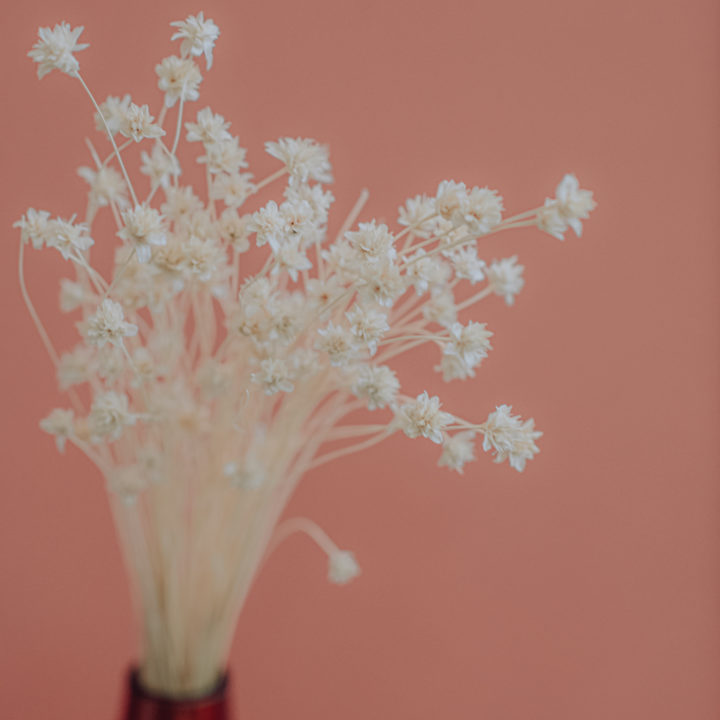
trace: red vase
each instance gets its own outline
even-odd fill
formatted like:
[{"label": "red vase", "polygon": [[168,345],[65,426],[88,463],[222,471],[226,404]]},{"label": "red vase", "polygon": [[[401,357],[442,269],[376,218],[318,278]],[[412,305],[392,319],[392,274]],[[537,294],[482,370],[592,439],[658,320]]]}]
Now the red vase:
[{"label": "red vase", "polygon": [[139,682],[139,673],[133,669],[129,675],[127,702],[126,710],[121,720],[230,720],[228,694],[228,676],[223,677],[217,687],[209,694],[202,697],[175,699],[153,693],[144,689]]}]

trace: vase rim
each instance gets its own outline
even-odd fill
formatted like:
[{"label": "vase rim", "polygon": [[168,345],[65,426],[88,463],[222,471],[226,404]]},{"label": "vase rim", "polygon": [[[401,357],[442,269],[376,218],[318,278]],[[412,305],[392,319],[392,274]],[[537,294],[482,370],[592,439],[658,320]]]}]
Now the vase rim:
[{"label": "vase rim", "polygon": [[132,666],[129,671],[129,682],[132,695],[139,699],[153,702],[159,704],[176,704],[181,703],[189,705],[198,704],[218,703],[226,698],[229,681],[229,673],[222,674],[216,685],[208,692],[201,695],[192,694],[170,695],[148,689],[141,683],[139,667]]}]

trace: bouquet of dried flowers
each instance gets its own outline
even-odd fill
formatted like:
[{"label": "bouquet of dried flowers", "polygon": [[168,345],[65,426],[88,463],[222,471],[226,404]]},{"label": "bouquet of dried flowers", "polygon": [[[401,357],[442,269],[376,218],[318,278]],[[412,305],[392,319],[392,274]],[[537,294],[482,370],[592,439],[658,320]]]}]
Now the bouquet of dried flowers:
[{"label": "bouquet of dried flowers", "polygon": [[[327,233],[332,177],[327,148],[309,139],[283,138],[265,145],[280,167],[260,181],[247,169],[246,154],[223,117],[206,106],[188,120],[187,104],[198,100],[202,76],[196,57],[210,69],[219,28],[201,13],[173,24],[180,54],[164,58],[155,68],[164,100],[157,119],[128,95],[97,103],[79,71],[80,27],[41,28],[31,53],[40,77],[57,69],[77,79],[93,103],[97,128],[110,147],[102,153],[88,140],[93,165],[78,169],[90,188],[83,222],[30,208],[19,222],[21,291],[68,397],[68,407],[53,410],[39,425],[55,439],[60,452],[68,442],[85,454],[104,475],[130,573],[143,636],[142,681],[149,688],[169,694],[201,693],[213,685],[224,669],[236,619],[258,567],[277,542],[295,531],[307,533],[328,556],[328,580],[344,584],[360,572],[353,553],[339,548],[317,525],[303,518],[277,523],[298,480],[310,469],[374,445],[398,432],[439,445],[439,465],[460,472],[474,457],[478,435],[483,449],[520,472],[538,450],[533,420],[521,420],[507,404],[492,409],[484,421],[462,419],[442,409],[438,396],[404,394],[392,360],[430,342],[437,348],[437,370],[446,382],[471,378],[491,348],[492,333],[483,322],[459,320],[472,306],[495,294],[511,305],[523,286],[523,268],[515,256],[487,263],[478,256],[478,240],[490,234],[531,226],[562,240],[569,227],[578,235],[595,202],[573,175],[565,175],[552,198],[537,208],[504,218],[503,200],[495,190],[445,180],[434,194],[411,197],[400,207],[396,229],[372,220],[358,222],[368,195],[364,191],[333,239]],[[78,315],[79,344],[58,354],[30,301],[23,278],[24,253],[29,241],[34,249],[55,248],[74,271],[60,283],[60,308]],[[111,213],[118,241],[111,273],[105,278],[91,262],[92,246],[113,241],[106,233],[96,234],[92,224],[99,213]],[[203,189],[182,184],[178,148],[183,131],[205,173]],[[252,211],[242,209],[261,189],[283,183],[282,196]],[[139,175],[132,178],[122,152],[134,143],[144,143]],[[458,302],[455,292],[465,282],[477,289]],[[164,129],[170,112],[176,115],[172,130]],[[260,264],[254,246],[267,255]]]}]

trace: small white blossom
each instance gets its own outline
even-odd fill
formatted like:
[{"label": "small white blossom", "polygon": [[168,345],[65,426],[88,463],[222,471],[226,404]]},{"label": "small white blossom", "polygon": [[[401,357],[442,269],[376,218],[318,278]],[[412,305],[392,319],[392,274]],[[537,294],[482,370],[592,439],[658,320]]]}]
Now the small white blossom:
[{"label": "small white blossom", "polygon": [[215,199],[222,200],[227,207],[236,208],[242,205],[247,199],[251,195],[255,192],[255,185],[251,182],[252,173],[236,173],[220,173],[215,176],[210,187],[210,198]]},{"label": "small white blossom", "polygon": [[71,76],[76,76],[79,69],[79,64],[73,53],[88,48],[89,44],[81,44],[77,41],[84,28],[80,26],[71,29],[68,23],[62,22],[51,29],[47,27],[38,29],[39,39],[28,53],[28,56],[38,63],[37,74],[40,79],[52,70],[57,69]]},{"label": "small white blossom", "polygon": [[238,253],[246,252],[250,248],[249,235],[250,233],[249,228],[250,220],[248,216],[241,217],[234,208],[228,208],[221,213],[218,223],[220,236],[227,240]]},{"label": "small white blossom", "polygon": [[351,390],[359,399],[367,399],[369,411],[393,405],[400,388],[400,384],[394,371],[386,366],[361,365],[356,371]]},{"label": "small white blossom", "polygon": [[453,354],[459,357],[470,368],[477,366],[485,358],[492,347],[489,340],[494,334],[487,329],[486,323],[471,322],[464,326],[459,323],[454,323],[449,329],[450,342],[446,346],[444,352],[448,354]]},{"label": "small white blossom", "polygon": [[350,330],[357,340],[366,345],[371,356],[375,354],[377,350],[377,345],[383,334],[389,330],[388,318],[387,314],[360,304],[355,304],[350,311],[345,314],[350,324]]},{"label": "small white blossom", "polygon": [[467,245],[453,250],[449,256],[451,261],[457,278],[469,280],[472,285],[483,280],[485,276],[486,265],[485,262],[477,257],[477,250],[475,246],[471,245]]},{"label": "small white blossom", "polygon": [[187,131],[186,138],[188,142],[201,142],[208,145],[231,139],[232,137],[228,131],[231,123],[225,121],[224,117],[218,114],[214,114],[209,106],[197,112],[196,123],[188,122],[184,123]]},{"label": "small white blossom", "polygon": [[463,211],[467,202],[467,190],[465,184],[447,180],[441,182],[438,188],[435,199],[435,208],[437,213],[444,219],[456,226],[464,224],[464,216]]},{"label": "small white blossom", "polygon": [[520,292],[524,285],[524,280],[522,276],[524,266],[517,264],[517,256],[498,261],[493,261],[487,271],[487,275],[490,287],[494,293],[503,297],[508,306],[514,305],[515,296]]},{"label": "small white blossom", "polygon": [[91,204],[97,207],[103,207],[113,204],[122,209],[128,205],[127,188],[124,178],[117,170],[108,166],[104,166],[96,170],[89,167],[79,167],[77,171],[79,176],[85,180],[90,186],[89,197]]},{"label": "small white blossom", "polygon": [[411,438],[424,437],[429,439],[433,442],[439,444],[443,442],[443,429],[452,422],[453,416],[440,410],[441,404],[437,395],[431,398],[425,390],[416,399],[401,406],[397,413],[397,419],[400,427],[407,436]]},{"label": "small white blossom", "polygon": [[443,443],[443,450],[437,466],[446,467],[461,474],[463,473],[463,466],[467,463],[475,460],[474,449],[474,443],[475,433],[472,431],[464,431],[447,437]]},{"label": "small white blossom", "polygon": [[448,327],[457,321],[457,311],[454,296],[451,289],[447,287],[439,287],[432,290],[430,299],[423,307],[423,314],[426,320]]},{"label": "small white blossom", "polygon": [[406,265],[406,276],[409,283],[413,285],[418,296],[422,295],[428,291],[430,287],[436,287],[444,285],[450,277],[451,271],[447,263],[437,256],[428,256],[424,249],[419,248],[409,259]]},{"label": "small white blossom", "polygon": [[[102,116],[95,112],[95,123],[97,130],[105,134],[108,128],[112,135],[117,134],[125,121],[127,111],[131,104],[131,96],[127,94],[121,98],[113,96],[108,96],[104,102],[99,105]],[[105,123],[108,125],[106,130]],[[103,124],[103,117],[105,121]]]},{"label": "small white blossom", "polygon": [[473,235],[481,235],[486,233],[501,222],[502,218],[503,204],[502,198],[495,191],[488,188],[482,188],[474,187],[461,202],[460,213],[469,233]]},{"label": "small white blossom", "polygon": [[357,231],[346,232],[345,236],[361,261],[367,263],[384,263],[393,261],[397,255],[394,245],[394,238],[385,224],[376,225],[374,220],[367,223],[359,223]]},{"label": "small white blossom", "polygon": [[260,362],[260,371],[251,374],[251,380],[255,383],[262,386],[266,395],[272,395],[278,392],[292,392],[294,386],[292,382],[290,373],[284,361],[278,358],[266,358]]},{"label": "small white blossom", "polygon": [[133,243],[136,251],[138,261],[144,263],[150,260],[152,246],[162,246],[167,244],[167,237],[162,216],[156,209],[139,205],[132,209],[128,209],[121,214],[125,226],[116,234],[122,239]]},{"label": "small white blossom", "polygon": [[153,187],[159,185],[165,189],[168,189],[172,178],[178,178],[181,174],[181,169],[177,157],[169,154],[160,142],[154,144],[151,154],[141,151],[141,163],[140,172],[148,176]]},{"label": "small white blossom", "polygon": [[129,412],[127,395],[109,391],[95,397],[92,404],[89,418],[92,441],[97,442],[104,438],[110,441],[118,439],[126,427],[134,425],[136,421],[136,417],[133,413]]},{"label": "small white blossom", "polygon": [[426,196],[417,196],[407,200],[404,206],[399,207],[399,216],[398,220],[399,224],[411,228],[413,234],[425,238],[429,237],[433,230],[434,224],[434,218],[437,214],[435,204],[435,200]]},{"label": "small white blossom", "polygon": [[220,33],[218,26],[210,19],[205,20],[202,10],[195,16],[190,15],[183,21],[174,21],[169,24],[179,30],[172,35],[171,40],[182,39],[180,50],[182,57],[190,55],[199,56],[205,54],[207,70],[211,68],[213,58],[212,54],[214,45]]},{"label": "small white blossom", "polygon": [[70,259],[75,253],[81,253],[86,250],[94,244],[93,239],[88,235],[89,229],[84,223],[75,224],[70,221],[66,221],[58,218],[51,221],[47,229],[47,233],[45,241],[48,247],[52,247],[58,250],[64,259]]},{"label": "small white blossom", "polygon": [[576,176],[572,174],[566,174],[556,188],[556,197],[560,211],[566,219],[568,224],[579,238],[582,233],[582,225],[580,221],[589,217],[589,213],[596,207],[592,191],[580,189]]},{"label": "small white blossom", "polygon": [[96,313],[87,320],[86,338],[90,344],[102,347],[107,341],[118,346],[125,337],[135,336],[138,330],[137,326],[125,321],[123,309],[120,304],[106,297],[97,309]]},{"label": "small white blossom", "polygon": [[59,452],[64,452],[65,446],[67,439],[73,435],[74,429],[74,412],[70,409],[66,409],[56,408],[45,418],[39,423],[41,429],[50,434],[54,435],[57,447]]},{"label": "small white blossom", "polygon": [[347,329],[340,326],[335,326],[331,321],[326,327],[318,330],[317,332],[320,337],[315,346],[319,350],[328,354],[331,366],[342,367],[347,365],[354,356],[357,350],[356,340],[352,333]]},{"label": "small white blossom", "polygon": [[483,451],[493,450],[495,454],[495,462],[501,462],[508,459],[511,466],[518,471],[523,471],[526,461],[531,459],[539,450],[534,442],[543,434],[534,429],[534,420],[530,419],[523,422],[519,416],[513,416],[511,406],[502,405],[489,415],[487,421],[480,428],[484,434]]},{"label": "small white blossom", "polygon": [[165,131],[159,126],[153,123],[154,118],[150,114],[148,105],[139,106],[134,103],[130,103],[123,116],[119,128],[119,132],[124,136],[138,142],[145,138],[157,138],[165,135]]},{"label": "small white blossom", "polygon": [[537,221],[539,229],[547,233],[560,240],[564,240],[564,234],[567,230],[568,224],[567,220],[560,210],[560,206],[557,200],[547,198],[544,205],[537,213]]},{"label": "small white blossom", "polygon": [[239,146],[239,140],[235,137],[230,137],[229,139],[225,139],[205,145],[205,155],[199,157],[197,161],[202,164],[207,164],[210,173],[216,173],[237,174],[241,168],[249,167],[246,160],[246,150]]},{"label": "small white blossom", "polygon": [[284,163],[292,178],[305,184],[308,180],[315,180],[322,183],[332,182],[332,174],[329,159],[329,151],[327,147],[317,144],[313,139],[290,138],[286,137],[274,142],[267,142],[265,146],[267,153]]},{"label": "small white blossom", "polygon": [[84,383],[89,380],[93,361],[93,350],[85,345],[78,345],[75,349],[67,353],[61,355],[57,371],[58,383],[61,390],[65,390],[74,385]]},{"label": "small white blossom", "polygon": [[192,60],[175,56],[167,56],[160,64],[156,65],[155,71],[159,79],[158,83],[159,89],[165,93],[165,107],[173,107],[178,100],[182,98],[184,102],[197,100],[199,96],[199,87],[202,77],[199,68]]},{"label": "small white blossom", "polygon": [[21,241],[24,243],[31,242],[34,249],[41,249],[43,245],[47,243],[52,234],[53,228],[49,212],[31,208],[26,211],[24,216],[13,224],[13,227],[18,227],[21,231]]},{"label": "small white blossom", "polygon": [[349,551],[336,550],[329,555],[328,572],[328,579],[331,583],[343,585],[349,582],[360,574],[361,571],[353,553]]},{"label": "small white blossom", "polygon": [[300,240],[297,238],[292,238],[275,249],[275,255],[276,263],[273,268],[272,275],[285,270],[291,278],[293,282],[297,282],[298,278],[298,272],[306,271],[312,268],[312,264],[303,251],[300,246]]}]

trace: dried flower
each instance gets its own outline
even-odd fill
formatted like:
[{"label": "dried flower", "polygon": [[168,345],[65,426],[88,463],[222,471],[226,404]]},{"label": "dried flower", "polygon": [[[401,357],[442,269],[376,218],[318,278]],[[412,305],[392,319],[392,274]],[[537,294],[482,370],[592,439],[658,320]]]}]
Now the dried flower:
[{"label": "dried flower", "polygon": [[179,21],[171,22],[170,25],[179,28],[172,36],[171,40],[182,39],[181,48],[181,55],[185,57],[192,55],[199,56],[205,54],[207,70],[212,66],[212,53],[214,45],[220,33],[219,29],[215,23],[210,19],[205,20],[202,10],[197,16],[188,16],[185,21]]},{"label": "dried flower", "polygon": [[534,441],[543,434],[534,429],[534,422],[531,418],[523,423],[519,416],[513,416],[511,406],[502,405],[489,415],[487,420],[480,428],[484,434],[483,450],[488,451],[493,450],[495,454],[495,462],[502,462],[507,458],[512,467],[519,471],[524,470],[526,461],[532,458],[539,451]]},{"label": "dried flower", "polygon": [[37,72],[40,79],[55,68],[71,76],[77,75],[79,64],[73,53],[88,48],[89,44],[81,44],[77,41],[84,28],[80,26],[71,29],[68,23],[62,22],[51,29],[47,27],[38,29],[39,39],[28,54],[38,65]]},{"label": "dried flower", "polygon": [[95,314],[88,319],[85,335],[89,343],[102,347],[107,341],[115,344],[121,344],[124,338],[135,336],[139,330],[136,325],[125,321],[122,306],[113,300],[107,298],[102,301]]},{"label": "dried flower", "polygon": [[398,411],[397,416],[400,427],[409,438],[425,437],[438,444],[443,442],[443,429],[452,422],[453,416],[440,410],[441,405],[438,396],[430,398],[426,390],[414,400],[401,406]]}]

